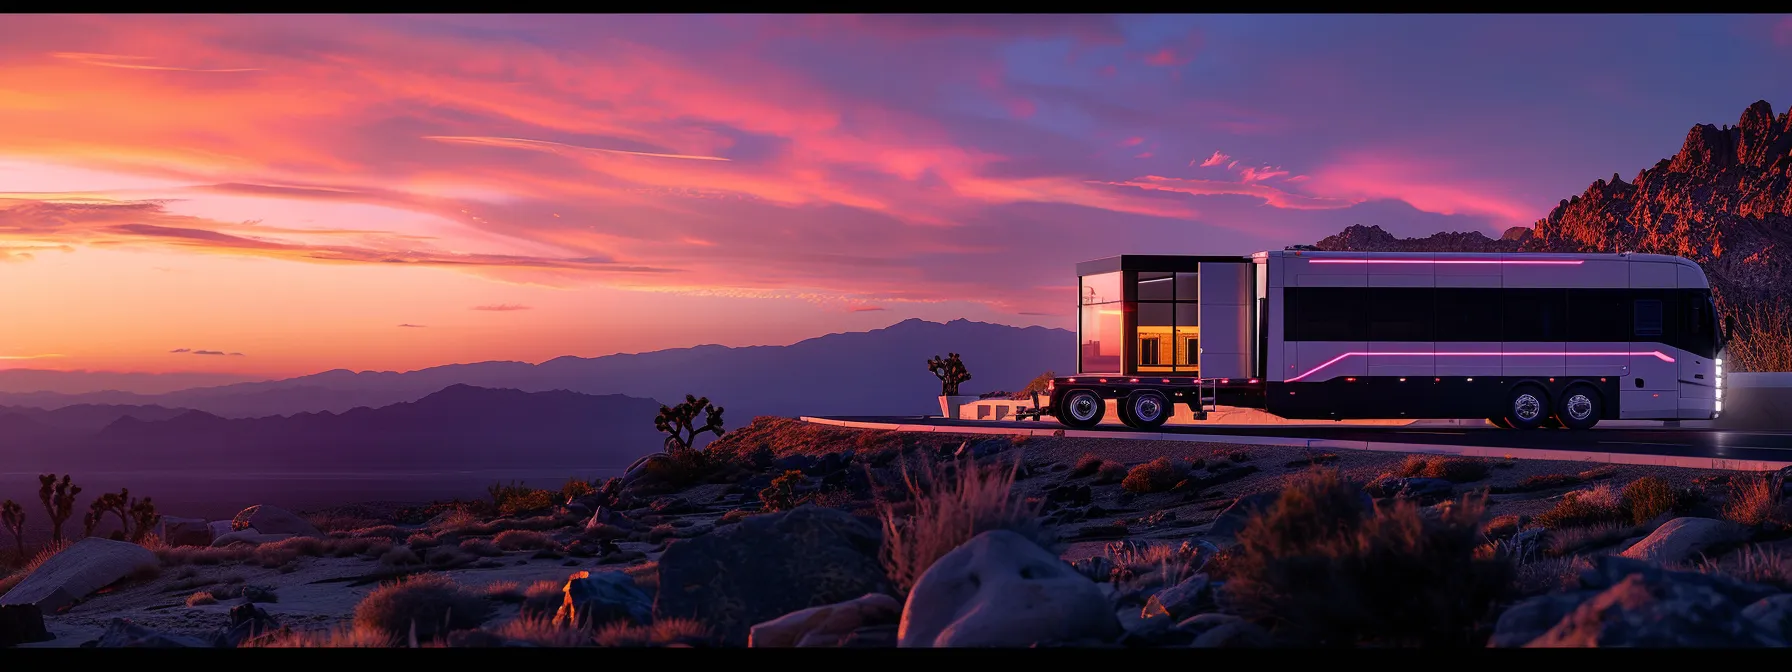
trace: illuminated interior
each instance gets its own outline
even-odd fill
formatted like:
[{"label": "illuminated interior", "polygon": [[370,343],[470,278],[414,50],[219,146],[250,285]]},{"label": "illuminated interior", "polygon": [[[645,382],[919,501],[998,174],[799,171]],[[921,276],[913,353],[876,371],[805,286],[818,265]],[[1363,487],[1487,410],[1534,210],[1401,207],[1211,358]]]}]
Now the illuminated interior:
[{"label": "illuminated interior", "polygon": [[1198,302],[1198,276],[1194,273],[1154,272],[1140,271],[1135,274],[1135,352],[1132,373],[1161,373],[1198,374],[1199,351]]}]

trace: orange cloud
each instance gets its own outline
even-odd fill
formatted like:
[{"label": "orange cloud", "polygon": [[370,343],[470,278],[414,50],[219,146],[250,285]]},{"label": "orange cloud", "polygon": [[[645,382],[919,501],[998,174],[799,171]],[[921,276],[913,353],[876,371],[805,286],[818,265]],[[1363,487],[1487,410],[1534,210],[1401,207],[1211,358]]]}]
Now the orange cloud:
[{"label": "orange cloud", "polygon": [[423,139],[443,142],[513,148],[536,151],[561,152],[590,152],[658,158],[712,161],[729,161],[729,159],[721,157],[630,151],[615,149],[584,147],[552,142],[511,138],[484,137],[425,136]]},{"label": "orange cloud", "polygon": [[472,310],[480,311],[499,312],[503,312],[527,310],[531,309],[531,306],[508,304],[494,304],[492,305],[486,305],[474,306]]},{"label": "orange cloud", "polygon": [[259,72],[261,68],[195,68],[157,65],[140,62],[151,60],[149,57],[91,53],[60,52],[51,54],[54,57],[68,60],[87,65],[125,69],[194,72],[226,73]]}]

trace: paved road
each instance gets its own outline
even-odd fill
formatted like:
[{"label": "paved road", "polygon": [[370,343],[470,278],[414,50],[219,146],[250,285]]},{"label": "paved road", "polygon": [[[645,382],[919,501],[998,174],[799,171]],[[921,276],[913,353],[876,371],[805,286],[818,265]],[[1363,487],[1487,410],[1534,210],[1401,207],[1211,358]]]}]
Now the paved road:
[{"label": "paved road", "polygon": [[[1792,461],[1792,431],[1739,431],[1698,428],[1598,428],[1583,431],[1538,429],[1527,431],[1492,428],[1440,426],[1408,427],[1349,426],[1327,427],[1301,426],[1165,426],[1156,432],[1199,435],[1249,436],[1471,446],[1724,458],[1742,460]],[[976,427],[997,426],[1020,429],[1063,428],[1054,421],[1001,422],[953,420],[938,418],[874,416],[832,416],[837,420],[863,422]],[[1131,432],[1125,426],[1103,425],[1089,431]]]}]

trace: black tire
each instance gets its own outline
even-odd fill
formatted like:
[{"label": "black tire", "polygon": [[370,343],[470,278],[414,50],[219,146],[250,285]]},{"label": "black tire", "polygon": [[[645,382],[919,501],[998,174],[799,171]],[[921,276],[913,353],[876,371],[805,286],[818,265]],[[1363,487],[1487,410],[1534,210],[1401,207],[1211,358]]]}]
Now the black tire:
[{"label": "black tire", "polygon": [[1125,398],[1116,399],[1115,407],[1117,418],[1123,426],[1134,429],[1138,428],[1137,421],[1130,411],[1130,405]]},{"label": "black tire", "polygon": [[1557,404],[1556,416],[1561,425],[1572,430],[1581,430],[1590,429],[1598,423],[1603,411],[1601,395],[1589,385],[1572,385],[1563,394]]},{"label": "black tire", "polygon": [[1059,408],[1054,410],[1054,415],[1063,424],[1071,428],[1086,429],[1099,425],[1105,414],[1105,402],[1100,395],[1091,390],[1083,389],[1074,389],[1063,394],[1059,401]]},{"label": "black tire", "polygon": [[1151,430],[1163,427],[1175,410],[1169,399],[1163,393],[1153,390],[1141,390],[1132,394],[1125,400],[1123,417],[1131,418],[1130,426],[1138,429]]},{"label": "black tire", "polygon": [[1540,387],[1533,385],[1519,385],[1509,393],[1506,408],[1505,419],[1514,429],[1527,430],[1539,428],[1551,413],[1551,406],[1547,393]]},{"label": "black tire", "polygon": [[1510,423],[1504,416],[1488,418],[1487,422],[1496,428],[1507,429],[1513,429]]}]

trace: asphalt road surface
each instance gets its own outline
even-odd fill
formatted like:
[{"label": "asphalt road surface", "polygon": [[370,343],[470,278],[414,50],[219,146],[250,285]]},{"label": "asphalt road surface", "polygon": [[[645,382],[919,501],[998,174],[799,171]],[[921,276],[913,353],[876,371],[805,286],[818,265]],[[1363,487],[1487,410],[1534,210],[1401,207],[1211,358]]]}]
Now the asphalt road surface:
[{"label": "asphalt road surface", "polygon": [[[1579,431],[1560,429],[1512,430],[1485,427],[1425,426],[1419,427],[1344,425],[1336,427],[1295,426],[1185,426],[1167,425],[1153,432],[1169,434],[1245,436],[1493,447],[1721,458],[1743,460],[1792,461],[1792,431],[1749,431],[1700,428],[1597,428]],[[950,420],[936,417],[830,416],[833,420],[939,426],[989,427],[996,426],[1019,429],[1065,428],[1053,420],[1009,422]],[[1136,432],[1120,425],[1102,425],[1087,431]]]}]

